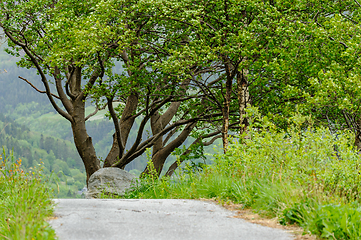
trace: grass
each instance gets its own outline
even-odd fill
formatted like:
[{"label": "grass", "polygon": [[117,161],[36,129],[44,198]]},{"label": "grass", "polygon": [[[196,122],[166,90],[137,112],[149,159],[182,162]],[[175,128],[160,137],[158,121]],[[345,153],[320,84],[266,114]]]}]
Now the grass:
[{"label": "grass", "polygon": [[126,193],[125,198],[199,199],[204,198],[217,200],[222,203],[236,203],[269,217],[276,217],[281,224],[296,224],[304,228],[305,233],[315,234],[323,239],[361,239],[361,207],[359,194],[361,190],[360,167],[360,157],[353,147],[353,136],[347,132],[339,132],[336,136],[323,128],[304,127],[304,121],[300,121],[290,125],[287,131],[277,129],[265,119],[257,119],[248,133],[248,138],[242,142],[234,141],[226,155],[220,153],[215,155],[213,164],[205,167],[201,172],[186,166],[173,178],[163,178],[158,180],[150,175],[141,180],[134,186],[133,190]]},{"label": "grass", "polygon": [[26,173],[21,169],[21,160],[15,160],[12,156],[7,157],[4,152],[2,156],[0,155],[0,239],[22,240],[25,239],[34,240],[39,240],[56,239],[55,232],[45,220],[53,215],[53,206],[51,200],[54,192],[45,186],[44,182],[44,178],[41,174],[41,169],[35,169]]},{"label": "grass", "polygon": [[[304,228],[305,233],[315,234],[323,239],[361,239],[361,206],[360,202],[361,182],[361,162],[359,154],[354,150],[352,134],[346,132],[330,133],[326,128],[315,128],[301,117],[295,118],[286,131],[279,130],[268,121],[254,113],[255,117],[252,121],[246,138],[241,137],[242,141],[233,141],[226,154],[215,154],[213,163],[200,170],[188,165],[179,170],[177,175],[172,178],[158,178],[151,174],[141,179],[124,197],[129,198],[196,199],[213,199],[223,203],[236,203],[252,209],[263,216],[276,217],[281,224],[296,224]],[[44,219],[52,215],[52,204],[50,200],[53,193],[44,183],[44,179],[39,168],[25,174],[21,169],[21,161],[4,155],[0,163],[1,168],[0,179],[0,239],[55,239],[55,232]]]}]

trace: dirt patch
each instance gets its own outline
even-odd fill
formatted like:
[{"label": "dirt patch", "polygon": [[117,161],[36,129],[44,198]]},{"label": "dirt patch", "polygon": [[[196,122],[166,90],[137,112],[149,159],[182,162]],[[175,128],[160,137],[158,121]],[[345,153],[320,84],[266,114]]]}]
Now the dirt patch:
[{"label": "dirt patch", "polygon": [[276,218],[269,219],[262,217],[261,216],[257,214],[252,212],[252,210],[248,209],[237,210],[233,210],[233,206],[229,207],[227,206],[223,206],[226,208],[235,212],[237,214],[231,217],[236,218],[240,218],[252,223],[258,224],[269,227],[274,228],[276,228],[284,230],[294,235],[295,236],[295,240],[317,240],[316,236],[308,235],[310,234],[303,235],[303,229],[295,225],[290,225],[286,226],[279,224],[278,219]]},{"label": "dirt patch", "polygon": [[[318,239],[316,236],[308,234],[303,235],[304,230],[300,227],[295,225],[289,225],[285,226],[280,224],[279,223],[277,218],[273,218],[271,219],[263,217],[258,214],[253,212],[252,209],[242,209],[245,207],[241,204],[222,204],[222,206],[228,210],[232,211],[236,214],[231,218],[238,218],[243,219],[249,222],[257,224],[268,227],[281,229],[286,231],[293,235],[295,240],[314,240]],[[201,199],[201,200],[206,201],[210,201],[218,204],[220,203],[214,200],[205,199]]]},{"label": "dirt patch", "polygon": [[47,217],[46,216],[45,221],[49,221],[58,219],[58,216],[54,215],[54,216]]}]

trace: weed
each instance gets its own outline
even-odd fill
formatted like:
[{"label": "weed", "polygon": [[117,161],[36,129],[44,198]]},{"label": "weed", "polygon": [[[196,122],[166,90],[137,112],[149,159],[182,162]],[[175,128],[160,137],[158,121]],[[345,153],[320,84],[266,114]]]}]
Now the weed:
[{"label": "weed", "polygon": [[309,118],[294,116],[287,131],[278,130],[266,118],[261,118],[259,114],[254,113],[248,133],[248,137],[239,142],[233,141],[226,155],[221,153],[214,155],[213,165],[203,166],[199,172],[196,166],[188,165],[171,178],[165,178],[158,180],[149,176],[141,179],[133,189],[124,196],[128,198],[191,198],[195,199],[208,198],[215,199],[222,203],[230,202],[239,203],[269,217],[278,217],[281,224],[297,224],[304,227],[305,231],[315,234],[326,239],[361,239],[361,208],[359,196],[361,185],[359,174],[360,157],[353,147],[353,137],[348,131],[337,133],[337,138],[325,128],[315,128],[310,124],[304,123]]},{"label": "weed", "polygon": [[4,150],[2,157],[0,154],[0,234],[1,238],[18,240],[27,239],[55,239],[55,232],[45,220],[48,217],[52,216],[52,206],[51,197],[53,193],[44,183],[44,178],[41,173],[41,166],[24,173],[21,166],[21,159],[15,160],[13,156],[7,157]]}]

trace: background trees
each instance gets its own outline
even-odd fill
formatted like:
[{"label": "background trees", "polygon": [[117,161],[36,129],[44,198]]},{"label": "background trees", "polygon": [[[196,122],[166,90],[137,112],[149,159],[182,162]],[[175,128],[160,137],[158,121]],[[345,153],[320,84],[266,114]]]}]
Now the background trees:
[{"label": "background trees", "polygon": [[[9,41],[9,53],[23,58],[19,61],[19,66],[37,69],[46,94],[56,111],[71,123],[74,142],[86,168],[87,178],[101,166],[85,123],[93,115],[85,116],[85,101],[91,101],[99,109],[106,108],[115,128],[112,146],[103,165],[123,168],[147,150],[152,147],[152,162],[159,175],[168,156],[185,142],[190,135],[196,139],[182,155],[182,157],[222,136],[224,152],[228,147],[228,135],[236,132],[243,133],[246,128],[245,109],[251,105],[257,106],[263,114],[267,115],[281,127],[285,127],[287,118],[297,109],[314,114],[319,123],[327,123],[331,126],[352,128],[359,136],[358,90],[353,85],[358,78],[358,1],[352,1],[220,1],[160,0],[148,2],[130,0],[94,1],[81,2],[72,0],[60,1],[7,1],[1,2],[0,23]],[[136,125],[136,139],[130,142],[129,135]],[[168,171],[169,176],[179,164],[175,162]],[[49,79],[55,82],[55,91],[51,91]],[[150,171],[148,166],[143,173]],[[150,132],[145,131],[150,126]]]}]

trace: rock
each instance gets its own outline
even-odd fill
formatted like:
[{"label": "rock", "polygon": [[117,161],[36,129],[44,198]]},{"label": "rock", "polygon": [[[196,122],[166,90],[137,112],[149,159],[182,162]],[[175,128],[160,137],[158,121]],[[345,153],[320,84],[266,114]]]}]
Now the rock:
[{"label": "rock", "polygon": [[136,182],[137,177],[134,175],[122,169],[109,167],[110,168],[103,168],[97,171],[90,176],[88,183],[88,190],[86,193],[86,198],[96,198],[102,193],[106,195],[115,195],[124,196],[125,190],[130,188],[132,184]]}]

